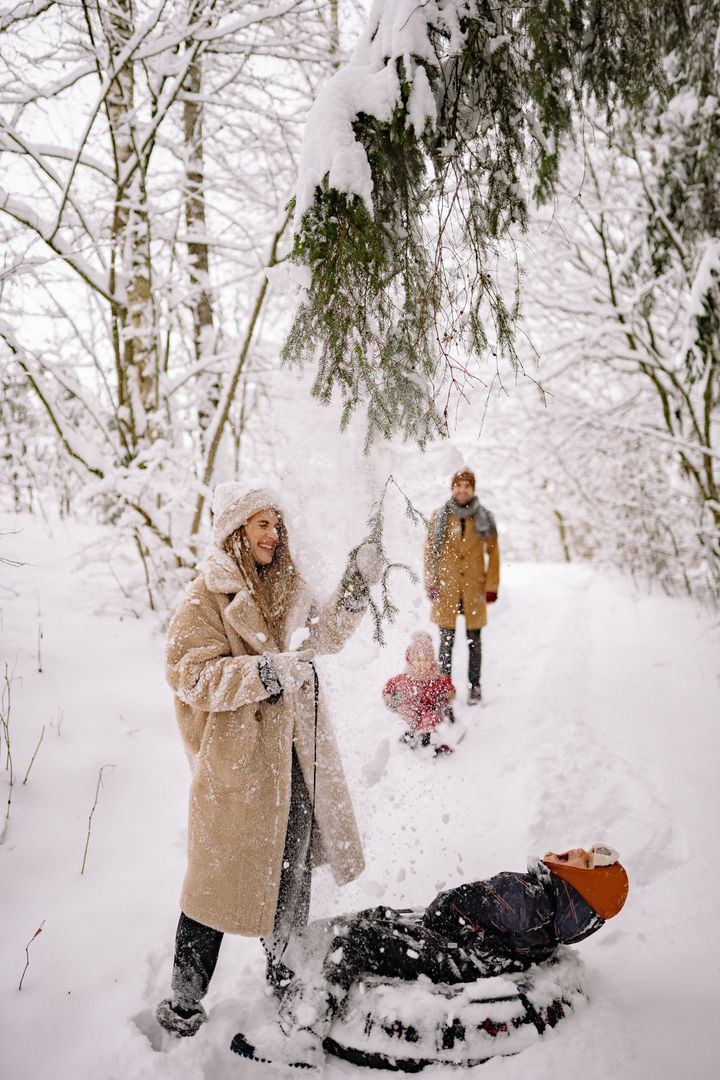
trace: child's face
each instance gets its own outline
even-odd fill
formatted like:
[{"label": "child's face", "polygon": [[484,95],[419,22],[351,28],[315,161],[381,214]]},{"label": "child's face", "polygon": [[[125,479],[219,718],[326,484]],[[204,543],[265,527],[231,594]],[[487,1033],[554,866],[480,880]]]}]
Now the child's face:
[{"label": "child's face", "polygon": [[572,849],[560,854],[549,852],[544,855],[543,860],[545,863],[570,866],[586,869],[590,868],[591,860],[590,853],[581,847],[576,849]]}]

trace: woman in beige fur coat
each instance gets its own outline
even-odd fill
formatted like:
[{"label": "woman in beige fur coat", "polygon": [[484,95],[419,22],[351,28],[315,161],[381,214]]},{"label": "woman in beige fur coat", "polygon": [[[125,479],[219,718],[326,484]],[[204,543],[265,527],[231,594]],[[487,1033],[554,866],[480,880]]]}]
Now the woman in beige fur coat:
[{"label": "woman in beige fur coat", "polygon": [[367,605],[369,585],[378,581],[382,559],[375,544],[363,544],[349,564],[339,588],[324,607],[318,608],[292,561],[279,498],[268,491],[225,482],[215,489],[213,542],[168,627],[167,676],[175,694],[176,717],[192,767],[189,813],[188,865],[182,893],[170,998],[160,1003],[156,1015],[162,1026],[178,1035],[193,1035],[207,1017],[201,1003],[214,970],[223,932],[261,937],[267,954],[269,981],[277,988],[290,975],[280,961],[290,933],[308,921],[311,867],[328,862],[339,885],[355,879],[364,867],[361,843],[333,732],[319,689],[312,656],[339,651],[360,621]]}]

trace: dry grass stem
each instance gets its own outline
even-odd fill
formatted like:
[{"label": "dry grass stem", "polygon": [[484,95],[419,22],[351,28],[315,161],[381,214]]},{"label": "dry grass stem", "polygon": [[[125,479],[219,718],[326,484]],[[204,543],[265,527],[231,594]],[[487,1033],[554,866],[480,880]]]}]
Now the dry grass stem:
[{"label": "dry grass stem", "polygon": [[30,961],[29,952],[29,948],[32,943],[41,933],[44,926],[45,921],[44,919],[39,928],[35,932],[25,947],[26,957],[26,962],[18,987],[18,991],[22,990],[23,981],[29,966]]},{"label": "dry grass stem", "polygon": [[102,784],[103,773],[105,769],[115,769],[115,764],[105,764],[99,770],[94,802],[89,815],[87,835],[86,839],[81,871],[81,875],[83,874],[86,866],[87,857],[91,833],[92,821],[98,802],[100,789]]},{"label": "dry grass stem", "polygon": [[23,785],[26,784],[33,764],[43,739],[45,731],[45,723],[43,725],[40,736],[36,747],[29,764],[23,781]]},{"label": "dry grass stem", "polygon": [[10,730],[12,680],[7,664],[5,664],[4,677],[4,682],[0,699],[0,748],[4,739],[6,752],[5,769],[8,774],[8,792],[7,805],[5,817],[0,835],[0,844],[4,839],[8,824],[11,810],[12,792],[14,784],[14,773],[12,757]]}]

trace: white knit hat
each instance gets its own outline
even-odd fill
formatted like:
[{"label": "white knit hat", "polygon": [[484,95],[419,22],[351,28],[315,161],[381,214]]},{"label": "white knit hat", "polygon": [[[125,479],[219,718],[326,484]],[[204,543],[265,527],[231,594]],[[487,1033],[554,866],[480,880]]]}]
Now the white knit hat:
[{"label": "white knit hat", "polygon": [[217,484],[214,490],[213,501],[213,540],[219,545],[232,533],[247,522],[250,517],[263,510],[273,509],[280,515],[280,500],[274,492],[266,488],[248,488],[242,484],[230,481]]},{"label": "white knit hat", "polygon": [[619,855],[616,850],[605,844],[595,843],[588,852],[589,856],[588,865],[591,870],[596,867],[607,866],[619,862]]}]

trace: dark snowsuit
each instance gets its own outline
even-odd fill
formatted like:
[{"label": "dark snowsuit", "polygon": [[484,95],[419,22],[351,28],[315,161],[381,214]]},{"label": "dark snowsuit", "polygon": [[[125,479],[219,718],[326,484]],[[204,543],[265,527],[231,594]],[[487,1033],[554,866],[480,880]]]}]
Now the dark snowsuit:
[{"label": "dark snowsuit", "polygon": [[525,874],[505,872],[487,880],[466,884],[438,895],[424,912],[398,911],[380,906],[332,923],[337,932],[326,953],[323,974],[329,983],[346,990],[365,974],[412,980],[423,974],[438,983],[467,982],[508,971],[524,970],[532,963],[547,959],[560,944],[573,944],[595,932],[605,922],[569,884],[540,864]]}]

